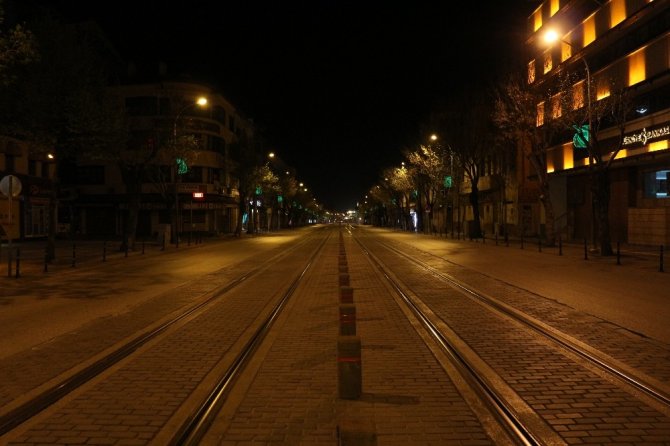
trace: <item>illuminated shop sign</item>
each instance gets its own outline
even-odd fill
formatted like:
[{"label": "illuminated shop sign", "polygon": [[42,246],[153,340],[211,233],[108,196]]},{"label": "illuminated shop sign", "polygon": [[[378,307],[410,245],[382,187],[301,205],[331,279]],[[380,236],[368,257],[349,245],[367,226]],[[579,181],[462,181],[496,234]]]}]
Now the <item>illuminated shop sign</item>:
[{"label": "illuminated shop sign", "polygon": [[644,145],[657,139],[670,136],[670,125],[665,124],[654,128],[649,129],[643,128],[642,130],[635,133],[624,136],[623,143],[624,146],[632,145],[636,144]]}]

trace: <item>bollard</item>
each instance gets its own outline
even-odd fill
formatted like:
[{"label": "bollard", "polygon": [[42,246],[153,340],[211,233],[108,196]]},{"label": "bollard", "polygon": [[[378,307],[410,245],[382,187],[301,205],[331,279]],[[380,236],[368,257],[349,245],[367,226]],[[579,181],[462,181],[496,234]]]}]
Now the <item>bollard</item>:
[{"label": "bollard", "polygon": [[562,244],[562,240],[560,236],[559,237],[559,256],[562,256],[563,255]]},{"label": "bollard", "polygon": [[339,397],[343,399],[356,399],[360,398],[362,391],[362,375],[361,352],[361,344],[360,337],[356,336],[339,336],[337,343],[338,357],[337,355],[338,371],[338,387]]},{"label": "bollard", "polygon": [[164,237],[163,236],[161,251],[164,251],[166,247],[166,238]]},{"label": "bollard", "polygon": [[8,254],[7,253],[8,261],[8,268],[7,277],[11,277],[12,275],[12,250],[10,249],[7,250]]},{"label": "bollard", "polygon": [[349,274],[339,274],[339,285],[342,286],[348,286],[350,285],[349,278]]},{"label": "bollard", "polygon": [[353,304],[353,299],[354,291],[352,287],[348,286],[340,286],[339,290],[340,304]]},{"label": "bollard", "polygon": [[103,244],[103,252],[102,261],[105,262],[106,262],[106,257],[107,245],[107,241],[104,241]]},{"label": "bollard", "polygon": [[496,233],[495,236],[495,245],[498,246],[498,233]]},{"label": "bollard", "polygon": [[584,260],[588,260],[588,254],[587,241],[588,240],[584,239]]},{"label": "bollard", "polygon": [[617,248],[616,253],[617,263],[615,264],[620,265],[621,265],[620,258],[620,243],[621,242],[617,241]]},{"label": "bollard", "polygon": [[372,420],[361,418],[354,419],[344,419],[339,422],[337,428],[338,446],[377,446],[377,441],[376,428]]},{"label": "bollard", "polygon": [[73,242],[72,247],[72,260],[71,267],[73,267],[73,269],[76,265],[76,246],[75,242]]},{"label": "bollard", "polygon": [[664,272],[664,246],[662,245],[660,245],[660,255],[659,272]]},{"label": "bollard", "polygon": [[339,334],[342,336],[352,336],[356,335],[356,309],[355,305],[351,304],[340,304],[339,309],[339,327],[340,329]]},{"label": "bollard", "polygon": [[21,248],[17,247],[16,252],[15,275],[15,278],[19,278],[20,276],[20,249]]},{"label": "bollard", "polygon": [[485,232],[482,232],[482,236],[483,244],[486,244],[486,237]]},{"label": "bollard", "polygon": [[506,247],[509,247],[509,238],[507,232],[506,232],[504,236],[504,239]]}]

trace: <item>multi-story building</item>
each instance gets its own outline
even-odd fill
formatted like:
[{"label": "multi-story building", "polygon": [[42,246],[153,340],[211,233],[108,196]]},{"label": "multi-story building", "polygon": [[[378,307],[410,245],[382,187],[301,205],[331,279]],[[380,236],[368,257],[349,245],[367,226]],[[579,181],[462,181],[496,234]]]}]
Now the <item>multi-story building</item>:
[{"label": "multi-story building", "polygon": [[[149,159],[150,166],[144,170],[140,187],[137,235],[141,238],[164,236],[168,234],[195,232],[215,234],[234,231],[237,219],[239,195],[228,148],[244,135],[249,136],[252,131],[251,121],[244,118],[228,100],[214,89],[203,84],[188,82],[156,82],[113,87],[113,94],[125,104],[130,134],[127,150],[120,153],[125,165],[144,162],[142,158]],[[70,210],[76,233],[99,236],[117,236],[122,234],[129,206],[128,181],[120,167],[120,159],[97,157],[94,159],[78,159],[72,170],[62,176],[63,189],[71,191],[72,201],[62,201]],[[197,149],[182,154],[165,148],[184,135],[191,135],[197,143]],[[201,107],[196,104],[197,98],[207,98],[207,104]]]},{"label": "multi-story building", "polygon": [[[622,147],[618,141],[615,120],[604,120],[600,128],[591,127],[601,144],[600,152],[606,160],[608,154],[620,149],[609,168],[611,193],[609,216],[612,240],[638,244],[670,244],[670,104],[670,0],[545,0],[529,18],[529,37],[527,43],[531,58],[528,63],[528,82],[540,90],[556,82],[560,73],[578,73],[581,78],[573,84],[574,108],[595,107],[597,103],[617,91],[625,91],[631,106],[625,122]],[[566,135],[547,149],[547,171],[551,173],[551,184],[558,229],[567,237],[575,239],[591,239],[594,223],[589,176],[590,159],[570,136]],[[538,125],[561,114],[560,102],[547,101],[538,104]],[[557,34],[556,44],[549,46],[543,43],[543,36],[551,30]]]},{"label": "multi-story building", "polygon": [[[7,239],[8,234],[14,240],[47,236],[48,232],[51,214],[55,216],[50,210],[50,206],[55,204],[55,191],[54,187],[55,163],[50,154],[42,151],[32,149],[27,142],[8,137],[0,137],[0,179],[12,174],[18,179],[21,187],[19,194],[11,199],[11,213],[10,209],[10,198],[0,193],[0,239]],[[14,196],[18,191],[12,191]]]}]

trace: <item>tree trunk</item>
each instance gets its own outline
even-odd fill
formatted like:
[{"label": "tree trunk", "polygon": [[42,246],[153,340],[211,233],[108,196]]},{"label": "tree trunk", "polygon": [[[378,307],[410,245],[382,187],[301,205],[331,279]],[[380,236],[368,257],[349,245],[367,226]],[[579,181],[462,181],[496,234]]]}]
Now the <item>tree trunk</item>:
[{"label": "tree trunk", "polygon": [[473,179],[471,183],[472,183],[472,189],[469,195],[469,201],[473,208],[473,226],[470,228],[469,233],[470,238],[480,238],[482,234],[481,233],[481,229],[480,214],[478,200],[479,196],[478,191],[478,180]]},{"label": "tree trunk", "polygon": [[546,221],[545,224],[546,240],[545,242],[547,246],[555,247],[556,241],[556,235],[554,211],[549,188],[548,182],[542,180],[540,183],[540,189],[541,191],[540,200],[544,208]]},{"label": "tree trunk", "polygon": [[610,190],[609,173],[607,169],[603,168],[599,168],[593,173],[594,177],[592,193],[593,199],[593,206],[596,216],[598,241],[600,246],[600,252],[602,256],[609,256],[613,255],[611,243],[611,239],[609,221],[609,210]]}]

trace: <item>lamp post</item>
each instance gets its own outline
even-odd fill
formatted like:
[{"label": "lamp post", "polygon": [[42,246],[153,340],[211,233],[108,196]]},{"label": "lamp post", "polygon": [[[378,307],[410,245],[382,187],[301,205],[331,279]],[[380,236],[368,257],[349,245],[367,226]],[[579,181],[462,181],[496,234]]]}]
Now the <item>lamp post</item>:
[{"label": "lamp post", "polygon": [[[179,188],[178,184],[181,177],[182,172],[180,172],[183,161],[181,158],[176,158],[175,161],[172,166],[174,170],[175,207],[175,229],[174,238],[176,247],[179,248],[179,222],[180,218],[179,201]],[[203,107],[207,106],[209,100],[205,97],[200,95],[195,102],[187,104],[179,110],[173,121],[173,141],[175,153],[175,158],[176,156],[178,147],[177,128],[178,122],[186,110],[196,106]]]},{"label": "lamp post", "polygon": [[[584,64],[586,74],[587,100],[587,116],[588,124],[586,136],[586,149],[588,150],[589,166],[589,171],[591,174],[591,181],[594,181],[593,172],[593,152],[592,145],[593,141],[592,136],[592,107],[591,84],[591,70],[585,57],[581,54],[580,58]],[[571,43],[561,39],[557,31],[549,28],[543,35],[543,39],[549,46],[558,41],[569,46],[571,50],[571,55],[574,47]],[[595,228],[595,213],[594,204],[592,198],[591,215],[591,234],[592,242],[595,248],[596,243]],[[583,129],[577,129],[578,134],[583,140]]]}]

